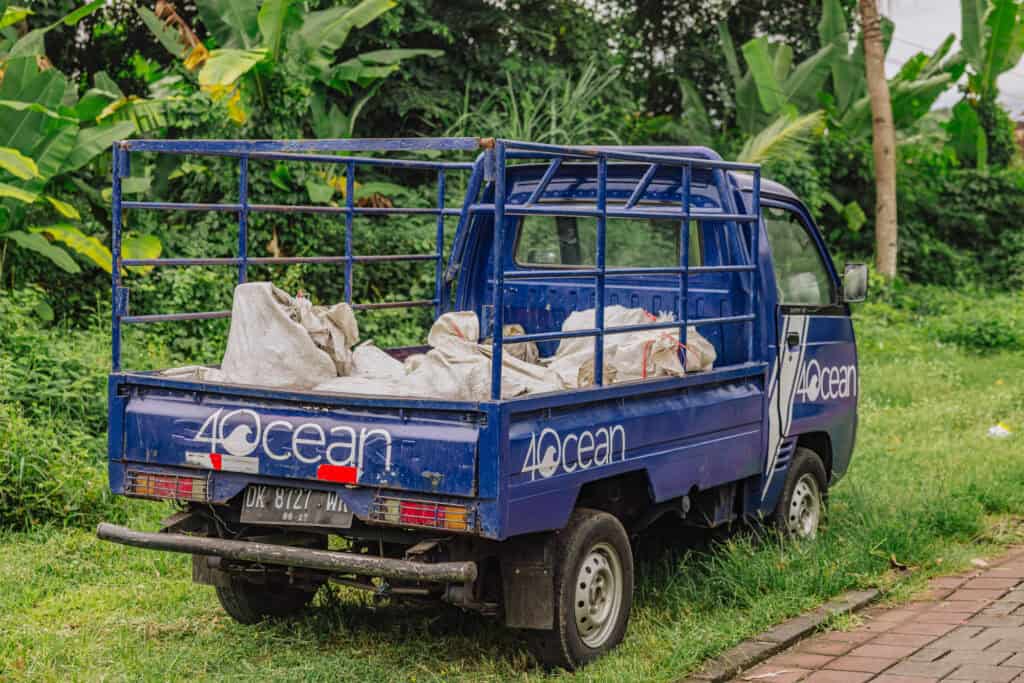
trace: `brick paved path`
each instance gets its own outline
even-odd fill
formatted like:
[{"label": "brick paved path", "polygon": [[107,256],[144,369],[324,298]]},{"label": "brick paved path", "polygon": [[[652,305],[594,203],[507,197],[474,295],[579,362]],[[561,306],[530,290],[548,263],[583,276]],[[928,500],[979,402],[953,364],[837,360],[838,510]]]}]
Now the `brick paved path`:
[{"label": "brick paved path", "polygon": [[876,683],[923,683],[942,680],[1005,683],[1012,681],[1024,682],[1024,550],[1017,550],[1000,560],[998,565],[957,576],[933,579],[926,594],[906,606],[891,609],[871,608],[862,612],[863,624],[852,631],[823,633],[803,641],[739,676],[736,681],[756,681],[760,683],[859,683],[870,680]]}]

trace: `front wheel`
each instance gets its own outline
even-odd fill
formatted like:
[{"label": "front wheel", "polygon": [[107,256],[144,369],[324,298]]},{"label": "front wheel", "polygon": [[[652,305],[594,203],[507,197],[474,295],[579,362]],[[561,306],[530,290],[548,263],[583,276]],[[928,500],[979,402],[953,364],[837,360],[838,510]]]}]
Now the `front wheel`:
[{"label": "front wheel", "polygon": [[796,450],[794,458],[789,468],[781,497],[772,516],[772,521],[776,528],[788,536],[799,539],[815,539],[824,514],[824,493],[827,489],[827,478],[824,466],[819,456],[809,449],[801,447]]},{"label": "front wheel", "polygon": [[613,648],[623,639],[631,612],[634,576],[632,554],[627,533],[617,518],[607,513],[582,507],[573,513],[566,528],[559,533],[554,574],[554,629],[531,632],[532,650],[543,665],[573,670],[599,657]]}]

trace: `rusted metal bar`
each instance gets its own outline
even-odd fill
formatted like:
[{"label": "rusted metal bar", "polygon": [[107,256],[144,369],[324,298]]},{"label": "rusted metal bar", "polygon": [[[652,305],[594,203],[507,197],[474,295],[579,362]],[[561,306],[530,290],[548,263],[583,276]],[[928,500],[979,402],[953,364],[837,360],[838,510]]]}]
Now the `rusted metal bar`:
[{"label": "rusted metal bar", "polygon": [[97,535],[100,539],[140,548],[220,557],[230,560],[299,567],[331,572],[350,573],[394,579],[440,583],[462,583],[475,581],[477,574],[476,563],[471,561],[432,563],[424,563],[358,554],[255,542],[191,536],[182,534],[142,532],[102,522],[97,529]]}]

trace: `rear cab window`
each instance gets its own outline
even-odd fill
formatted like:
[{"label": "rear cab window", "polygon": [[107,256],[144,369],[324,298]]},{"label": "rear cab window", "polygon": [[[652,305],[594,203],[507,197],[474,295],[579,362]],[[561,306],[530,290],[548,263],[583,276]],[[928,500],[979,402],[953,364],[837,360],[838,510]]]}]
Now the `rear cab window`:
[{"label": "rear cab window", "polygon": [[[523,216],[520,221],[515,252],[516,265],[530,268],[595,266],[597,235],[597,218],[591,217],[544,216]],[[608,217],[606,221],[606,267],[610,269],[618,267],[670,267],[679,265],[681,248],[680,239],[680,221],[668,219],[629,219]],[[703,252],[700,234],[695,222],[690,222],[689,266],[703,266]]]}]

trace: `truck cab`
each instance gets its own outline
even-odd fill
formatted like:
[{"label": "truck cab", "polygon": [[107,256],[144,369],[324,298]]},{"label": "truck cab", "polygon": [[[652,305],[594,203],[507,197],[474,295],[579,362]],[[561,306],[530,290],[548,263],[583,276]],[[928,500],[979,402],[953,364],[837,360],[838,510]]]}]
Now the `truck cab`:
[{"label": "truck cab", "polygon": [[[713,150],[695,147],[571,147],[495,139],[443,138],[415,140],[247,141],[127,141],[114,145],[114,257],[121,265],[236,266],[243,284],[248,264],[275,260],[247,254],[247,217],[259,211],[333,211],[345,236],[345,255],[290,257],[288,262],[338,262],[348,301],[357,312],[396,303],[351,301],[352,268],[375,259],[432,259],[436,266],[435,299],[397,303],[432,307],[439,322],[454,313],[473,316],[480,333],[470,341],[486,358],[490,389],[470,400],[426,396],[357,394],[189,379],[120,367],[121,325],[230,316],[231,312],[132,314],[120,267],[113,273],[113,371],[110,376],[109,484],[120,495],[176,501],[181,509],[155,533],[102,524],[98,535],[113,542],[192,555],[195,581],[213,585],[225,610],[238,621],[252,623],[297,612],[328,581],[373,592],[384,599],[432,599],[488,614],[526,632],[541,663],[575,669],[613,648],[626,633],[634,583],[632,542],[654,523],[677,525],[679,534],[742,523],[770,524],[792,537],[815,537],[829,488],[847,471],[855,442],[858,388],[856,349],[849,305],[866,294],[866,269],[854,263],[840,276],[806,207],[782,185],[761,179],[759,167],[723,161]],[[363,168],[422,168],[438,174],[435,207],[360,208],[349,191],[344,207],[289,207],[259,203],[246,192],[248,162],[263,159],[344,165],[349,179]],[[121,216],[127,210],[223,210],[238,215],[239,255],[230,259],[124,259],[119,250]],[[241,161],[239,201],[215,206],[121,200],[120,186],[133,152],[231,156]],[[356,219],[374,211],[437,216],[436,251],[421,255],[353,254]],[[516,347],[535,344],[537,372],[544,372],[571,341],[589,362],[587,379],[563,390],[508,394],[503,374]],[[678,372],[648,374],[651,349],[666,340]],[[479,153],[474,161],[440,161],[394,156],[416,152]],[[465,194],[454,208],[446,197],[447,176],[466,173]],[[690,366],[701,342],[714,365]],[[615,374],[620,360],[639,365],[639,375]],[[638,333],[642,342],[626,349],[615,341]],[[387,349],[398,360],[423,349]],[[611,323],[625,311],[637,316],[624,325]],[[446,241],[443,232],[454,221],[455,235]]]}]

